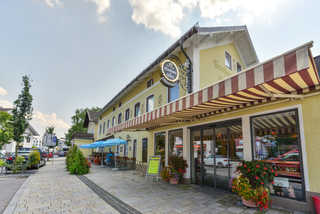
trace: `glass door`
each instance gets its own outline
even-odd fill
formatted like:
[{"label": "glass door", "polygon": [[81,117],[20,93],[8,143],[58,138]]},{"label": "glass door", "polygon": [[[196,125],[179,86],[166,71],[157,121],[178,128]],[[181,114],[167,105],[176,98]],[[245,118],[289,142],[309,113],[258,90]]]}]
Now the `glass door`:
[{"label": "glass door", "polygon": [[212,124],[208,126],[198,127],[191,130],[191,178],[193,183],[228,189],[230,188],[230,180],[235,174],[236,168],[241,160],[243,160],[243,148],[242,131],[241,120],[235,120],[233,121],[228,121],[220,123]]}]

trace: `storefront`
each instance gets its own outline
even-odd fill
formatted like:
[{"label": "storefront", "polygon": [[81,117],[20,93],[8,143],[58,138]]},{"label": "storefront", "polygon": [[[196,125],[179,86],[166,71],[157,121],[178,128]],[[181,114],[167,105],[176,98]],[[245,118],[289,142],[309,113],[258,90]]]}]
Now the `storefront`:
[{"label": "storefront", "polygon": [[310,50],[312,43],[308,43],[272,59],[243,71],[198,91],[187,95],[126,122],[119,126],[115,127],[115,131],[147,130],[154,135],[154,154],[160,154],[166,161],[162,164],[167,164],[171,155],[181,156],[189,163],[185,178],[192,183],[230,190],[231,181],[236,175],[236,168],[242,160],[261,160],[271,164],[277,172],[276,178],[271,193],[279,198],[290,199],[290,206],[297,206],[297,209],[306,210],[310,203],[310,196],[320,193],[319,170],[311,170],[320,160],[314,149],[319,147],[318,142],[317,132],[314,128],[320,121],[319,111],[320,95],[319,77]]}]

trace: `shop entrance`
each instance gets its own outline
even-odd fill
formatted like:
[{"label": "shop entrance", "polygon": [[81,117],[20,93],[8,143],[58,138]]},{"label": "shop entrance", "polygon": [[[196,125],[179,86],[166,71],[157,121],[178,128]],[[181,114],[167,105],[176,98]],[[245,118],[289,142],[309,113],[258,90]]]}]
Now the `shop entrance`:
[{"label": "shop entrance", "polygon": [[191,178],[193,183],[228,189],[230,188],[230,179],[234,175],[236,168],[241,160],[243,160],[243,150],[242,131],[241,118],[236,120],[226,121],[203,126],[196,127],[191,129]]}]

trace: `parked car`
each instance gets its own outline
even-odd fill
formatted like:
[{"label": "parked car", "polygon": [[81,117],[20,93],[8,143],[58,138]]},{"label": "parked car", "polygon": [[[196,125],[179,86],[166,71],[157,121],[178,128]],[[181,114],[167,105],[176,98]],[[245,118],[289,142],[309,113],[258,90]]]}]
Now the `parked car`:
[{"label": "parked car", "polygon": [[[41,149],[37,148],[22,148],[18,150],[18,156],[23,156],[25,159],[24,163],[28,163],[27,162],[29,158],[30,153],[34,151],[38,151],[40,154],[40,161],[38,165],[34,167],[38,168],[42,166],[46,165],[46,160],[43,156],[43,151]],[[6,162],[9,164],[13,164],[13,163],[15,159],[15,153],[13,153],[7,157]]]},{"label": "parked car", "polygon": [[221,155],[215,155],[217,156],[211,155],[210,155],[205,158],[204,157],[204,161],[205,165],[214,165],[214,157],[216,157],[216,166],[219,167],[227,167],[228,165],[228,160],[225,156]]},{"label": "parked car", "polygon": [[62,150],[58,152],[58,156],[61,157],[65,157],[66,156],[66,152]]}]

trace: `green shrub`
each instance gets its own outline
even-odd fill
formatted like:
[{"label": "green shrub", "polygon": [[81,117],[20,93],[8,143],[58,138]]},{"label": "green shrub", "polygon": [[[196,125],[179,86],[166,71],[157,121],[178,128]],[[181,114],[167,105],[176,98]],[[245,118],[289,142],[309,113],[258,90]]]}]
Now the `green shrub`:
[{"label": "green shrub", "polygon": [[16,165],[21,165],[25,162],[25,158],[22,156],[18,156],[16,160]]},{"label": "green shrub", "polygon": [[5,161],[1,160],[0,161],[0,167],[4,167],[5,165]]},{"label": "green shrub", "polygon": [[35,166],[37,166],[40,162],[40,153],[38,151],[34,151],[30,153],[29,156],[28,160],[28,164],[30,167]]},{"label": "green shrub", "polygon": [[89,167],[86,159],[83,154],[77,146],[73,146],[71,150],[68,152],[66,160],[66,167],[68,171],[72,174],[82,175],[83,174],[87,174],[89,171]]}]

